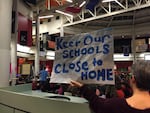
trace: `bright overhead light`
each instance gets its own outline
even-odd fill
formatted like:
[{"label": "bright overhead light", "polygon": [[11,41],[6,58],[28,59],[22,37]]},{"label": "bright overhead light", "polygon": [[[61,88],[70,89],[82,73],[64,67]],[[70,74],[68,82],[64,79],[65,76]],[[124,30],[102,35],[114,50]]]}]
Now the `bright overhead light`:
[{"label": "bright overhead light", "polygon": [[74,1],[70,0],[65,0],[68,2],[72,3]]},{"label": "bright overhead light", "polygon": [[150,60],[150,54],[148,54],[144,56],[145,58],[145,60]]},{"label": "bright overhead light", "polygon": [[64,15],[69,16],[73,18],[73,15],[69,14],[70,13],[66,13],[64,12],[59,10],[55,10],[56,12]]},{"label": "bright overhead light", "polygon": [[27,46],[23,46],[19,44],[17,44],[17,51],[26,53],[30,53],[30,48]]},{"label": "bright overhead light", "polygon": [[51,56],[46,56],[46,59],[50,60],[54,60],[56,58]]},{"label": "bright overhead light", "polygon": [[47,51],[47,54],[45,55],[49,56],[53,56],[54,57],[55,56],[55,52],[53,51]]},{"label": "bright overhead light", "polygon": [[37,23],[35,22],[37,21],[32,21],[33,24]]},{"label": "bright overhead light", "polygon": [[53,15],[49,15],[45,16],[41,16],[39,17],[40,19],[47,18],[51,18],[55,16]]},{"label": "bright overhead light", "polygon": [[79,7],[82,7],[86,2],[87,1],[83,1],[80,5]]},{"label": "bright overhead light", "polygon": [[112,2],[117,0],[103,0],[102,2],[104,3],[105,2]]}]

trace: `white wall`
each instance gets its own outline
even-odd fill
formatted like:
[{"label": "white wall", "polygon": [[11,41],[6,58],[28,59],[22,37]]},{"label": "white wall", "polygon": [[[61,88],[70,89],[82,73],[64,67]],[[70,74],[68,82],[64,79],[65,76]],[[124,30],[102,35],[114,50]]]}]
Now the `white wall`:
[{"label": "white wall", "polygon": [[[61,25],[61,19],[57,20],[56,20],[54,16],[52,19],[51,17],[51,22],[44,22],[42,25],[41,23],[39,29],[40,35],[42,33],[49,32],[49,34],[53,34],[58,33],[60,32],[59,28]],[[36,31],[35,26],[33,26],[32,33],[32,35],[36,35]]]}]

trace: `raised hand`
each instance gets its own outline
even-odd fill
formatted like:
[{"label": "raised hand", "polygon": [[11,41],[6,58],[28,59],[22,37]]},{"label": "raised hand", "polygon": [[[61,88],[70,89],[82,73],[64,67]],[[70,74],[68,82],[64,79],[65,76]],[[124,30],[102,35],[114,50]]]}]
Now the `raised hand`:
[{"label": "raised hand", "polygon": [[70,82],[71,86],[82,87],[84,85],[82,83],[72,80]]}]

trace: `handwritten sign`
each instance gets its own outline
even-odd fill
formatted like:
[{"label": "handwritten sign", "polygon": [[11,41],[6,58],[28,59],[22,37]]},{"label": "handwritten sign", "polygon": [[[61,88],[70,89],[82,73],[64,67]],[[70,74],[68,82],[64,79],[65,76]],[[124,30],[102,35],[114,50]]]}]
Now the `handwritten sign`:
[{"label": "handwritten sign", "polygon": [[71,79],[73,80],[77,80],[83,83],[105,84],[114,84],[113,67],[114,67],[113,56],[113,38],[110,33],[111,33],[111,29],[107,27],[107,29],[100,30],[89,33],[80,34],[71,36],[64,37],[60,37],[56,38],[56,46],[55,51],[56,49],[55,57],[54,66],[53,64],[53,69],[50,82],[53,83],[69,83]]}]

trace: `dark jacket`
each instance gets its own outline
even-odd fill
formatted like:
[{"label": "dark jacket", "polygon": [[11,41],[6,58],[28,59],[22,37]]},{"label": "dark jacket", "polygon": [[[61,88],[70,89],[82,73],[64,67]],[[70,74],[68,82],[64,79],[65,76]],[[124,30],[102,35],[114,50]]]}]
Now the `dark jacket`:
[{"label": "dark jacket", "polygon": [[144,110],[140,110],[132,107],[128,105],[125,99],[123,98],[116,98],[104,99],[97,96],[96,96],[95,92],[91,90],[87,87],[85,85],[81,87],[80,91],[84,98],[85,98],[89,101],[89,105],[92,110],[96,113],[150,113],[150,108]]}]

